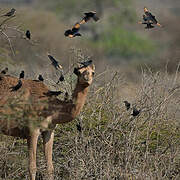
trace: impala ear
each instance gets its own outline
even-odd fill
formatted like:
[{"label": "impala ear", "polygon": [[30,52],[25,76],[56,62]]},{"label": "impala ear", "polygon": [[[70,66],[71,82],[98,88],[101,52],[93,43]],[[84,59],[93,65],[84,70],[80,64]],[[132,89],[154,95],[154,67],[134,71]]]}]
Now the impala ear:
[{"label": "impala ear", "polygon": [[80,74],[79,69],[78,68],[74,68],[74,69],[73,73],[77,75],[78,77]]}]

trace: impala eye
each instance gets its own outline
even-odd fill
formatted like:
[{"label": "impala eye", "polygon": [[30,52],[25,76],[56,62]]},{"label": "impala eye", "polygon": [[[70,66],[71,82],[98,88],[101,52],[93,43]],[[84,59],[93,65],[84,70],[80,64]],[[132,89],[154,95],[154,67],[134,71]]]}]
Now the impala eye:
[{"label": "impala eye", "polygon": [[95,72],[92,72],[93,77],[95,74]]}]

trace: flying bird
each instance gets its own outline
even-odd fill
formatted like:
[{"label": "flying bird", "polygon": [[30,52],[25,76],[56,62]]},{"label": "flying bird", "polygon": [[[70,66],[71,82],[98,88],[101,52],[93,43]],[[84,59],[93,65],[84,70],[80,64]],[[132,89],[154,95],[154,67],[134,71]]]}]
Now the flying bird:
[{"label": "flying bird", "polygon": [[127,111],[129,110],[131,105],[128,101],[124,101],[125,106]]},{"label": "flying bird", "polygon": [[27,30],[25,36],[26,34],[26,39],[27,37],[30,41],[31,37],[31,34],[29,30]]},{"label": "flying bird", "polygon": [[44,81],[44,79],[42,75],[40,74],[38,77],[39,82],[40,81]]},{"label": "flying bird", "polygon": [[141,110],[137,110],[134,106],[133,109],[133,111],[131,115],[134,117],[138,116],[140,114]]},{"label": "flying bird", "polygon": [[19,79],[23,79],[24,77],[24,70],[22,70],[19,76]]},{"label": "flying bird", "polygon": [[59,67],[59,69],[62,69],[62,67],[59,63],[54,57],[49,54],[48,55],[49,59],[51,60],[51,64],[55,67],[56,71]]},{"label": "flying bird", "polygon": [[7,67],[1,71],[1,74],[6,74],[8,72],[8,68]]},{"label": "flying bird", "polygon": [[64,77],[62,73],[61,76],[60,75],[59,79],[56,84],[58,84],[60,82],[64,81]]},{"label": "flying bird", "polygon": [[149,11],[145,6],[144,9],[145,17],[143,17],[143,19],[147,19],[147,21],[151,21],[152,23],[157,25],[161,27],[163,26],[159,23],[158,22],[156,18],[153,14],[152,15],[150,11],[149,13]]},{"label": "flying bird", "polygon": [[16,91],[22,87],[22,82],[19,78],[17,85],[16,85],[12,87],[9,88],[13,90],[10,91]]},{"label": "flying bird", "polygon": [[145,22],[138,22],[141,24],[146,24],[145,30],[146,29],[150,29],[155,27],[152,25],[154,23],[147,21],[143,21]]},{"label": "flying bird", "polygon": [[99,17],[96,16],[96,12],[95,11],[92,11],[84,13],[85,15],[81,21],[80,24],[83,24],[87,22],[91,19],[93,19],[95,22],[99,20]]},{"label": "flying bird", "polygon": [[10,17],[14,15],[16,11],[16,9],[12,8],[11,11],[10,11],[3,15],[1,17],[5,16]]},{"label": "flying bird", "polygon": [[72,38],[77,36],[81,36],[80,32],[79,34],[80,27],[80,23],[76,23],[72,28],[73,29],[69,29],[65,31],[64,35],[67,37]]},{"label": "flying bird", "polygon": [[88,61],[81,62],[77,62],[82,65],[84,66],[82,67],[86,67],[92,64],[92,60],[88,60]]}]

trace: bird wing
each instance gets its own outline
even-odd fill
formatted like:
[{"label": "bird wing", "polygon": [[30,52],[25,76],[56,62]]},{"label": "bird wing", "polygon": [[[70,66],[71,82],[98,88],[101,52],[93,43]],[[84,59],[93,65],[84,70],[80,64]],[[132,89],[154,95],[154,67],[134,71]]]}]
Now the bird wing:
[{"label": "bird wing", "polygon": [[93,21],[98,21],[99,20],[99,16],[98,18],[95,14],[92,18],[95,20]]},{"label": "bird wing", "polygon": [[58,63],[53,56],[52,56],[48,54],[48,56],[52,63],[58,64]]}]

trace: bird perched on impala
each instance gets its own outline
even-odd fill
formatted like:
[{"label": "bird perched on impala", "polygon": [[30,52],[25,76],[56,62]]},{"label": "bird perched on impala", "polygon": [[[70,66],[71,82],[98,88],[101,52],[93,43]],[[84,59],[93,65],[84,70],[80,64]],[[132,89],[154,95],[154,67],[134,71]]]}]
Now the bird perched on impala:
[{"label": "bird perched on impala", "polygon": [[96,12],[95,11],[92,11],[84,13],[85,15],[81,21],[80,24],[83,24],[87,22],[92,19],[96,22],[99,20],[99,17],[96,16]]},{"label": "bird perched on impala", "polygon": [[80,27],[80,23],[77,22],[72,28],[73,29],[69,29],[65,31],[64,35],[67,37],[72,38],[77,36],[81,36],[80,32],[79,34]]},{"label": "bird perched on impala", "polygon": [[50,59],[51,63],[57,71],[57,69],[62,69],[62,67],[59,63],[52,55],[48,54],[48,58]]},{"label": "bird perched on impala", "polygon": [[143,16],[143,20],[150,22],[152,22],[152,23],[157,25],[161,27],[163,26],[157,21],[157,20],[155,16],[145,7],[144,6],[144,11],[145,15]]},{"label": "bird perched on impala", "polygon": [[11,91],[16,91],[22,87],[22,82],[19,78],[17,85],[10,87]]}]

